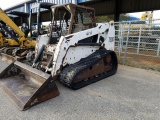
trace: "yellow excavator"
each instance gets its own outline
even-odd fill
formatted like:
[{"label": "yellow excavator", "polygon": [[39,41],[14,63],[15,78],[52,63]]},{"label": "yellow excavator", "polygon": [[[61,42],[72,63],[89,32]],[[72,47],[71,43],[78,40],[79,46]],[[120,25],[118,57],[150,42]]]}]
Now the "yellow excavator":
[{"label": "yellow excavator", "polygon": [[146,11],[146,12],[142,14],[140,20],[145,21],[148,19],[148,23],[151,24],[152,23],[153,15],[153,11]]},{"label": "yellow excavator", "polygon": [[[8,47],[6,46],[10,47],[8,46],[14,46],[14,47],[19,45],[17,41],[15,40],[17,40],[15,36],[13,36],[11,32],[5,24],[4,26],[4,22],[1,21],[0,24],[1,32],[0,33],[1,33],[0,37],[1,35],[0,42],[1,40],[0,46],[3,47]],[[4,34],[6,33],[11,37],[8,37]]]},{"label": "yellow excavator", "polygon": [[[6,61],[6,60],[11,62],[16,59],[26,55],[29,50],[29,49],[33,49],[35,47],[36,41],[31,39],[31,41],[28,37],[27,39],[27,34],[24,34],[28,32],[22,32],[22,31],[9,17],[0,7],[0,19],[2,22],[1,21],[0,24],[1,28],[5,31],[10,35],[10,38],[8,39],[3,39],[3,45],[5,46],[7,46],[2,49],[1,50],[2,60],[5,61]],[[8,27],[14,31],[12,32],[14,32],[19,35],[18,36],[16,35],[11,34],[10,30],[8,30]],[[6,25],[2,24],[3,21],[3,23],[7,24]],[[18,57],[15,57],[16,55]],[[23,27],[25,27],[24,25]],[[13,55],[14,57],[12,57]],[[29,30],[28,31],[29,33]]]},{"label": "yellow excavator", "polygon": [[139,36],[139,31],[141,28],[141,36],[150,36],[151,34],[152,33],[148,33],[145,31],[151,28],[151,27],[153,15],[153,11],[147,11],[141,15],[140,21],[135,21],[127,22],[125,23],[124,21],[123,27],[124,33],[123,31],[124,36],[127,36],[128,32],[129,30],[130,32],[130,36]]}]

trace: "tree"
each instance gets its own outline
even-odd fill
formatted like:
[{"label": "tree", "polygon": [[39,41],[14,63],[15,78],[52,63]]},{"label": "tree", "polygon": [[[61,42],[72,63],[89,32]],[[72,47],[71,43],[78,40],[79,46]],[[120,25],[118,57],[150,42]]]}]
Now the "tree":
[{"label": "tree", "polygon": [[125,14],[121,14],[120,17],[120,21],[129,21],[130,19],[130,17],[129,16]]},{"label": "tree", "polygon": [[[96,16],[96,22],[108,22],[114,20],[114,15],[105,15],[101,16]],[[128,21],[129,20],[129,16],[125,14],[121,14],[120,17],[120,21]]]}]

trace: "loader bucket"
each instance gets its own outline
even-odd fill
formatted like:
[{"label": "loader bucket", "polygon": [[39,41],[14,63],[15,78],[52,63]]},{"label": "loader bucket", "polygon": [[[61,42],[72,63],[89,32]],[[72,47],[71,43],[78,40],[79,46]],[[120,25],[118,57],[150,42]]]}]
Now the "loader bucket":
[{"label": "loader bucket", "polygon": [[25,64],[24,64],[17,61],[10,65],[4,70],[0,73],[0,81],[1,87],[8,95],[15,104],[22,110],[28,109],[34,105],[38,104],[42,102],[57,96],[59,95],[59,92],[57,87],[51,75],[48,74],[33,68]]}]

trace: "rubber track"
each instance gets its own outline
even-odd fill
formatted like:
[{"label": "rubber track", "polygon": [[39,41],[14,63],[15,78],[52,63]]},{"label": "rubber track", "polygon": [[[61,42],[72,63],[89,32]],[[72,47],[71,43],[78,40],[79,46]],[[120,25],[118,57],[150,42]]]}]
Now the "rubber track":
[{"label": "rubber track", "polygon": [[[116,73],[117,69],[117,59],[116,55],[114,51],[110,51],[105,49],[102,49],[98,50],[93,53],[85,58],[83,58],[79,61],[75,63],[70,65],[63,69],[60,75],[60,82],[64,85],[68,87],[77,90],[75,89],[79,89],[85,86],[100,80],[112,75]],[[77,83],[73,83],[74,78],[81,72],[86,69],[95,64],[106,56],[108,55],[111,54],[113,60],[112,61],[112,70],[105,73],[97,77],[95,77],[86,81],[82,81]]]}]

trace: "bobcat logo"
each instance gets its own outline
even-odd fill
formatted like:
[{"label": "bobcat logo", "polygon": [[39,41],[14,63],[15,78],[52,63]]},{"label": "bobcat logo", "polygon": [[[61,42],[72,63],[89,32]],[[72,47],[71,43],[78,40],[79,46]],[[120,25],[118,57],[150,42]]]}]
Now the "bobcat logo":
[{"label": "bobcat logo", "polygon": [[109,42],[113,42],[114,41],[114,37],[109,37]]},{"label": "bobcat logo", "polygon": [[92,31],[87,31],[86,35],[92,35]]}]

